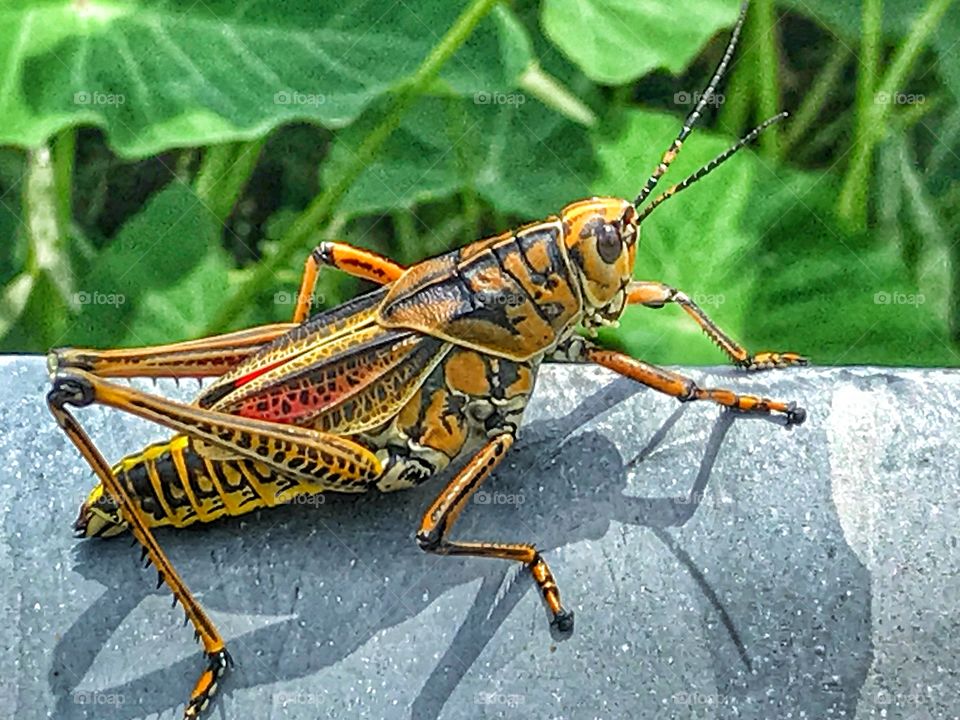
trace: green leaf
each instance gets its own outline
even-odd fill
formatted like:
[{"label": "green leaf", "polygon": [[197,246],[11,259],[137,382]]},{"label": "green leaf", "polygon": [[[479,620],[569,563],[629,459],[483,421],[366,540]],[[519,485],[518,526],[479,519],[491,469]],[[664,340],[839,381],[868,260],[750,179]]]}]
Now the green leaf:
[{"label": "green leaf", "polygon": [[735,0],[680,0],[668,3],[657,0],[545,0],[542,6],[541,22],[545,33],[559,49],[579,66],[588,77],[600,83],[615,85],[629,82],[659,68],[665,68],[675,74],[683,70],[699,53],[708,40],[720,29],[730,27],[736,19],[739,3]]},{"label": "green leaf", "polygon": [[68,307],[58,287],[45,271],[32,275],[23,273],[8,284],[0,295],[0,330],[4,335],[4,346],[34,352],[44,352],[51,347],[65,344],[66,333],[69,323]]},{"label": "green leaf", "polygon": [[[844,40],[855,42],[860,39],[863,7],[863,0],[845,0],[845,2],[834,2],[830,0],[779,0],[779,4],[787,8],[818,22],[823,26],[840,34]],[[915,0],[886,0],[883,4],[883,33],[892,38],[900,37],[910,30],[910,21],[922,12],[923,3]]]},{"label": "green leaf", "polygon": [[[305,118],[333,128],[349,124],[364,108],[409,76],[459,14],[459,3],[318,3],[313,0],[255,0],[240,6],[229,0],[174,0],[161,4],[78,3],[71,0],[29,0],[0,9],[0,61],[6,70],[0,85],[0,143],[36,146],[64,127],[91,123],[104,129],[113,148],[123,156],[143,156],[171,147],[254,139],[281,123]],[[470,42],[440,75],[450,89],[466,94],[511,88],[530,60],[522,35],[499,13],[481,23]]]},{"label": "green leaf", "polygon": [[942,77],[952,92],[955,98],[960,98],[960,56],[958,56],[956,43],[960,33],[960,7],[954,2],[947,11],[938,28],[933,44],[939,58]]},{"label": "green leaf", "polygon": [[[586,132],[522,93],[487,93],[471,100],[451,98],[423,98],[405,115],[403,122],[347,193],[338,210],[350,216],[411,207],[417,203],[447,197],[470,187],[500,211],[531,219],[557,212],[566,202],[588,194],[588,179],[593,171],[593,161]],[[337,135],[329,161],[322,168],[323,183],[332,183],[354,155],[369,126],[377,122],[376,112]]]},{"label": "green leaf", "polygon": [[98,257],[91,272],[78,285],[75,301],[81,311],[69,336],[71,342],[99,346],[163,343],[197,336],[222,297],[231,263],[221,246],[216,218],[198,199],[189,187],[177,180],[153,196],[141,212],[126,223],[117,236]]},{"label": "green leaf", "polygon": [[[440,74],[443,83],[457,94],[468,96],[478,93],[508,92],[516,87],[521,76],[533,60],[530,40],[525,30],[507,8],[496,6],[469,36],[450,62],[446,64]],[[421,28],[421,32],[431,30],[432,44],[436,44],[442,34],[453,22],[455,15],[451,12],[448,17],[431,19],[430,28]],[[428,9],[421,3],[417,8]],[[447,3],[455,8],[456,3]]]},{"label": "green leaf", "polygon": [[[816,364],[903,363],[955,365],[960,361],[949,339],[942,272],[930,272],[914,281],[896,247],[882,243],[876,234],[851,235],[840,230],[832,212],[840,181],[830,174],[791,171],[769,163],[749,149],[685,192],[664,203],[643,225],[635,270],[637,279],[657,280],[681,289],[696,300],[718,325],[751,350],[790,350],[809,353]],[[630,112],[624,124],[598,132],[594,140],[603,171],[595,180],[594,191],[629,197],[635,193],[671,139],[679,121],[676,117],[645,112]],[[680,308],[629,308],[620,329],[603,332],[604,339],[637,356],[657,363],[719,363],[725,360]],[[698,131],[687,142],[669,174],[670,182],[677,181],[727,147],[733,140]],[[936,259],[925,266],[938,267]]]},{"label": "green leaf", "polygon": [[5,283],[13,279],[23,267],[26,255],[27,236],[26,229],[21,220],[23,210],[20,201],[22,194],[21,182],[25,179],[25,159],[22,153],[5,150],[0,150],[0,283]]},{"label": "green leaf", "polygon": [[931,257],[923,262],[924,270],[914,280],[897,246],[883,242],[877,233],[845,234],[831,215],[840,181],[834,176],[778,170],[765,189],[758,185],[751,201],[752,212],[743,220],[760,241],[752,260],[763,280],[756,283],[751,317],[746,337],[758,347],[783,348],[798,350],[816,349],[812,360],[818,364],[903,364],[956,366],[960,360],[948,331],[948,294],[943,292],[945,260],[942,248],[930,247]]},{"label": "green leaf", "polygon": [[[839,41],[852,46],[860,42],[862,28],[861,21],[863,0],[846,0],[839,2],[832,0],[780,0],[781,5],[809,17],[839,35]],[[938,55],[943,76],[956,97],[960,97],[960,55],[956,51],[956,43],[960,33],[960,5],[954,2],[940,23],[932,44]],[[930,1],[918,2],[914,0],[886,0],[883,4],[883,34],[889,39],[899,39],[907,35]],[[908,86],[897,90],[909,95],[913,91]]]}]

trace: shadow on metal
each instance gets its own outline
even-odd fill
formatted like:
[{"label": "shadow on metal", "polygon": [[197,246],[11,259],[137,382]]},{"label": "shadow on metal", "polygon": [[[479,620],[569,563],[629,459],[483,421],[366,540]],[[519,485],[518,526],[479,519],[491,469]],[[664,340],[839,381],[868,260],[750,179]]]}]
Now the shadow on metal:
[{"label": "shadow on metal", "polygon": [[[238,664],[221,692],[309,676],[346,658],[380,631],[416,617],[449,588],[480,580],[479,591],[444,656],[436,664],[409,710],[412,720],[437,719],[451,695],[514,608],[533,587],[529,577],[504,561],[425,556],[411,539],[422,514],[441,486],[437,480],[414,490],[385,496],[328,496],[319,506],[287,506],[195,530],[158,532],[159,539],[205,606],[214,612],[290,617],[227,641]],[[687,409],[682,405],[661,426],[637,457],[625,461],[613,443],[595,431],[579,429],[640,390],[633,382],[621,378],[603,387],[566,416],[525,425],[518,445],[485,490],[525,494],[523,505],[493,504],[468,509],[454,534],[460,538],[533,541],[546,553],[577,541],[602,539],[613,522],[649,528],[697,584],[717,621],[711,625],[710,650],[716,657],[716,683],[728,697],[769,704],[769,693],[790,686],[796,676],[821,677],[822,669],[802,666],[850,653],[864,657],[858,683],[809,686],[798,709],[811,708],[813,717],[853,716],[872,652],[869,646],[869,600],[836,610],[833,627],[806,628],[796,617],[786,617],[767,637],[744,641],[723,601],[725,577],[705,574],[672,531],[683,527],[696,513],[728,431],[737,421],[774,422],[721,411],[707,440],[689,498],[644,498],[624,495],[629,471],[647,459]],[[107,587],[101,596],[56,643],[50,684],[58,700],[55,717],[67,720],[86,718],[90,709],[73,701],[71,679],[83,678],[125,617],[151,594],[169,595],[153,589],[152,576],[137,569],[137,551],[120,540],[80,542],[76,552],[76,572]],[[199,647],[188,658],[124,684],[102,690],[138,701],[96,710],[98,717],[133,718],[180,709],[200,663]],[[809,635],[810,643],[833,643],[757,671],[754,653],[775,654],[788,633]],[[578,588],[564,583],[562,561],[552,562],[566,602],[591,613],[589,598],[578,597]],[[797,606],[829,601],[814,584],[790,588]],[[857,592],[869,596],[869,575],[859,567]],[[836,562],[860,565],[846,546]],[[550,642],[545,612],[542,620],[544,643]],[[172,615],[163,615],[156,623],[168,624]],[[274,568],[261,577],[260,564]]]}]

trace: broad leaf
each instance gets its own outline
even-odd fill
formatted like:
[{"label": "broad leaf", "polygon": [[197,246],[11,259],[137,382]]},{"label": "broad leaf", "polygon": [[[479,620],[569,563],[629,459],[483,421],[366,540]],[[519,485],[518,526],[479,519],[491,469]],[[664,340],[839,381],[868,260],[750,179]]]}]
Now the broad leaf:
[{"label": "broad leaf", "polygon": [[695,58],[705,44],[718,30],[731,26],[736,18],[739,4],[736,0],[679,0],[667,3],[660,0],[544,0],[541,21],[545,34],[593,80],[606,84],[623,84],[661,67],[678,74]]},{"label": "broad leaf", "polygon": [[153,197],[144,210],[131,219],[98,257],[95,268],[78,285],[76,301],[80,312],[68,338],[70,342],[99,345],[140,345],[173,341],[197,336],[222,297],[231,264],[219,241],[219,225],[211,212],[199,202],[190,188],[176,181]]},{"label": "broad leaf", "polygon": [[[532,220],[557,211],[567,202],[587,194],[593,163],[586,132],[519,92],[486,94],[469,100],[450,98],[424,98],[409,111],[400,127],[352,187],[339,208],[341,212],[357,215],[410,207],[416,203],[452,195],[470,186],[500,211]],[[331,182],[350,159],[377,115],[373,114],[337,135],[331,157],[321,170],[324,181]]]},{"label": "broad leaf", "polygon": [[[36,146],[64,127],[87,123],[103,127],[116,151],[125,156],[144,156],[172,146],[197,145],[258,137],[280,123],[306,118],[332,128],[349,124],[364,108],[413,72],[455,20],[463,3],[318,3],[313,0],[235,2],[220,0],[111,4],[65,0],[29,0],[0,7],[0,62],[5,70],[0,85],[0,143]],[[465,46],[448,64],[440,79],[455,91],[467,94],[508,89],[530,61],[523,37],[501,12],[485,19]]]}]

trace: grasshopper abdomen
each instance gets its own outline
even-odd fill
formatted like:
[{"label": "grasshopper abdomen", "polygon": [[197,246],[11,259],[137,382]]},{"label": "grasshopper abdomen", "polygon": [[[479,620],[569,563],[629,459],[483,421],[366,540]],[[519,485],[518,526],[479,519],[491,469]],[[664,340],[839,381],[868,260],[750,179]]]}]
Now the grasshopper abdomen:
[{"label": "grasshopper abdomen", "polygon": [[[178,435],[168,441],[149,445],[140,452],[127,456],[114,465],[113,472],[141,513],[148,527],[170,526],[180,528],[199,523],[211,522],[225,516],[243,515],[257,509],[286,503],[301,495],[317,493],[320,487],[292,476],[279,475],[261,462],[240,458],[206,458],[186,436]],[[98,483],[81,507],[74,529],[82,537],[109,537],[124,531],[128,524],[113,500]]]}]

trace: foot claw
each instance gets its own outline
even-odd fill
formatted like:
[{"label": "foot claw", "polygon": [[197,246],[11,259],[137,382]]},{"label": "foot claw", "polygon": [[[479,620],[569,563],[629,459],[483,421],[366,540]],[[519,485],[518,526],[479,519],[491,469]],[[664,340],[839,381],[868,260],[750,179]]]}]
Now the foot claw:
[{"label": "foot claw", "polygon": [[561,609],[554,617],[550,623],[551,633],[562,639],[570,636],[574,629],[574,612]]},{"label": "foot claw", "polygon": [[207,659],[207,666],[197,683],[190,700],[184,712],[184,720],[196,720],[209,705],[211,699],[217,691],[218,685],[228,668],[233,666],[232,658],[225,648],[218,651],[204,653]]},{"label": "foot claw", "polygon": [[789,426],[802,424],[805,420],[807,415],[806,410],[802,407],[798,406],[795,402],[791,402],[788,406],[786,414],[787,424]]},{"label": "foot claw", "polygon": [[740,368],[749,371],[760,371],[772,369],[779,369],[796,366],[805,366],[809,364],[809,360],[804,356],[791,352],[762,352],[749,356],[738,364]]}]

